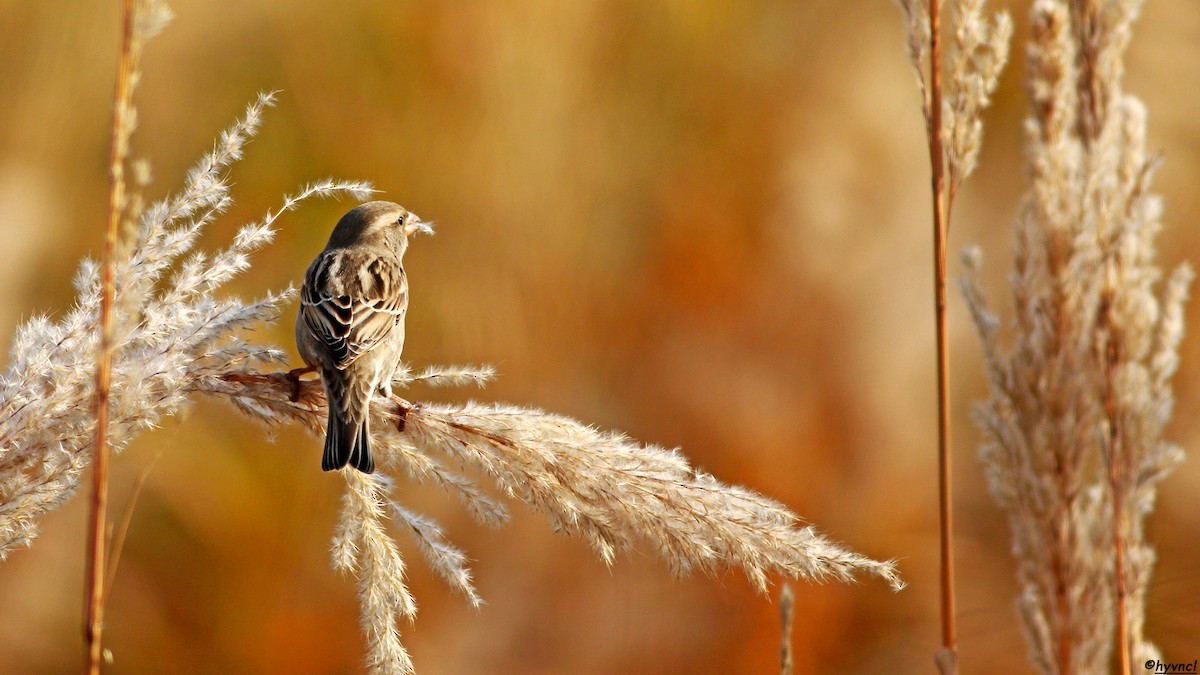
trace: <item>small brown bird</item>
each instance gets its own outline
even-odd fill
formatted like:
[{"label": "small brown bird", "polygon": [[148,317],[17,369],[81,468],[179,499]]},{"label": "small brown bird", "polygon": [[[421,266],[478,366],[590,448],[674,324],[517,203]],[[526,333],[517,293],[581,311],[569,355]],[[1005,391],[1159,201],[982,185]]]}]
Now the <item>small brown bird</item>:
[{"label": "small brown bird", "polygon": [[298,351],[307,365],[320,373],[328,405],[328,418],[322,466],[325,471],[340,469],[348,464],[367,474],[374,472],[374,461],[370,450],[369,405],[377,391],[391,397],[391,383],[400,363],[405,334],[404,321],[408,303],[408,284],[402,264],[408,236],[417,231],[432,231],[429,225],[397,204],[374,200],[350,210],[336,225],[325,248],[308,267],[301,290],[301,304],[295,328]]}]

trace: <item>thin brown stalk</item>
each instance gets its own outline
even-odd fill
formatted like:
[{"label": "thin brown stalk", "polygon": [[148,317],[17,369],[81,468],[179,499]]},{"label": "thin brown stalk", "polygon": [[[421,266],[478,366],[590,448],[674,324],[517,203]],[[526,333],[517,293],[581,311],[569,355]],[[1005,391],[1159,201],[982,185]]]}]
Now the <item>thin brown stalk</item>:
[{"label": "thin brown stalk", "polygon": [[[1061,541],[1066,535],[1069,509],[1065,503],[1056,508],[1055,521],[1059,526],[1050,556],[1052,574],[1055,581],[1054,591],[1055,601],[1062,628],[1058,634],[1057,654],[1059,673],[1067,674],[1072,672],[1073,655],[1072,646],[1072,609],[1069,590],[1069,571],[1062,551],[1069,549],[1067,542]],[[1058,479],[1060,494],[1067,482],[1061,478],[1062,472],[1058,471]]]},{"label": "thin brown stalk", "polygon": [[[1132,673],[1131,665],[1129,631],[1127,619],[1127,595],[1125,565],[1125,542],[1120,523],[1123,515],[1123,491],[1121,487],[1114,456],[1110,459],[1109,476],[1112,489],[1112,532],[1114,547],[1117,627],[1116,641],[1120,671],[1123,675]],[[1116,441],[1114,432],[1112,440]]]},{"label": "thin brown stalk", "polygon": [[[1107,418],[1108,444],[1107,462],[1112,511],[1111,526],[1113,543],[1116,613],[1116,644],[1121,675],[1131,674],[1130,636],[1127,619],[1127,593],[1125,555],[1125,539],[1122,529],[1122,520],[1124,516],[1124,491],[1122,481],[1123,470],[1118,464],[1125,458],[1121,446],[1120,421],[1114,388],[1116,366],[1120,357],[1116,341],[1110,333],[1105,346],[1105,414]],[[1113,328],[1109,312],[1111,305],[1110,293],[1106,293],[1101,304],[1101,320],[1111,332]]]},{"label": "thin brown stalk", "polygon": [[905,17],[908,57],[916,73],[926,130],[931,170],[931,194],[933,209],[933,267],[937,382],[941,648],[934,659],[941,674],[957,672],[954,583],[949,384],[950,371],[947,306],[947,250],[952,208],[958,186],[974,170],[981,147],[983,110],[988,104],[1007,56],[1012,23],[1003,11],[988,19],[983,10],[983,0],[961,0],[948,2],[950,40],[943,58],[941,0],[898,0]]},{"label": "thin brown stalk", "polygon": [[127,153],[125,138],[131,89],[133,14],[133,0],[122,0],[122,39],[115,87],[109,169],[110,173],[109,213],[105,239],[100,318],[101,337],[95,382],[95,430],[93,468],[93,487],[89,528],[87,566],[85,585],[87,589],[84,634],[86,649],[85,673],[97,675],[100,671],[105,593],[105,568],[108,455],[108,421],[112,355],[112,307],[114,295],[113,267],[125,189],[123,169]]},{"label": "thin brown stalk", "polygon": [[790,583],[785,583],[782,588],[780,599],[781,631],[781,675],[792,675],[794,670],[794,662],[792,644],[792,637],[794,618],[794,607],[795,603],[794,592]]},{"label": "thin brown stalk", "polygon": [[949,403],[949,349],[947,335],[947,241],[950,203],[945,172],[945,153],[943,145],[941,77],[940,0],[929,0],[930,33],[929,142],[932,182],[934,241],[934,277],[938,394],[938,457],[940,536],[940,598],[943,656],[939,656],[938,663],[943,672],[954,672],[956,659],[955,609],[952,536],[952,510]]}]

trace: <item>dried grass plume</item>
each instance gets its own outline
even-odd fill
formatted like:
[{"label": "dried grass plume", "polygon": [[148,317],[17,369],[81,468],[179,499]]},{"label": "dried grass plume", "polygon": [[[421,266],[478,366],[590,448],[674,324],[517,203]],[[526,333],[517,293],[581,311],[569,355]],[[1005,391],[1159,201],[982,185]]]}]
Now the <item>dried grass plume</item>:
[{"label": "dried grass plume", "polygon": [[1177,367],[1184,301],[1193,272],[1183,264],[1164,281],[1154,253],[1162,206],[1149,187],[1156,160],[1145,152],[1146,109],[1121,89],[1122,57],[1141,3],[1137,0],[1095,1],[1037,0],[1032,7],[1027,85],[1032,107],[1025,129],[1031,184],[1017,221],[1010,348],[1001,346],[1001,320],[991,311],[977,279],[979,252],[967,252],[963,288],[984,346],[992,396],[975,413],[986,440],[980,452],[992,493],[1008,515],[1021,587],[1018,607],[1033,662],[1042,673],[1106,672],[1114,655],[1124,670],[1161,657],[1143,634],[1145,597],[1155,553],[1145,537],[1144,518],[1152,511],[1157,484],[1182,460],[1182,450],[1162,437],[1174,403],[1170,380]]}]

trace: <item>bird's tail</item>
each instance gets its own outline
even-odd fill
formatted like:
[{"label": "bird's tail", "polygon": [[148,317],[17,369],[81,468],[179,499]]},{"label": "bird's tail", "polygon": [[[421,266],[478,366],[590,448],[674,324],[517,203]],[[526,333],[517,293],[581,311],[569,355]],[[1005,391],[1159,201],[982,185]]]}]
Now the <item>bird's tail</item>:
[{"label": "bird's tail", "polygon": [[369,415],[366,405],[355,405],[355,401],[349,399],[355,395],[345,385],[338,373],[324,378],[329,411],[322,465],[324,471],[338,470],[349,464],[363,473],[372,474],[375,468],[370,446]]}]

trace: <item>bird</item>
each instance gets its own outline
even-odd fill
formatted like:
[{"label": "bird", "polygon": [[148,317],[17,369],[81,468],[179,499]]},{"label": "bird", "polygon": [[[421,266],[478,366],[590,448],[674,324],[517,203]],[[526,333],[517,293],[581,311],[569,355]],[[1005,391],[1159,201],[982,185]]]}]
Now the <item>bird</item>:
[{"label": "bird", "polygon": [[297,348],[307,368],[300,371],[319,371],[328,406],[328,414],[322,464],[323,471],[339,470],[348,465],[369,475],[376,469],[370,441],[369,406],[376,393],[392,397],[391,384],[398,369],[405,338],[405,317],[408,305],[408,284],[403,262],[409,236],[419,231],[432,232],[430,225],[394,202],[372,201],[353,208],[337,222],[326,245],[307,268],[300,293],[300,306],[295,328]]}]

